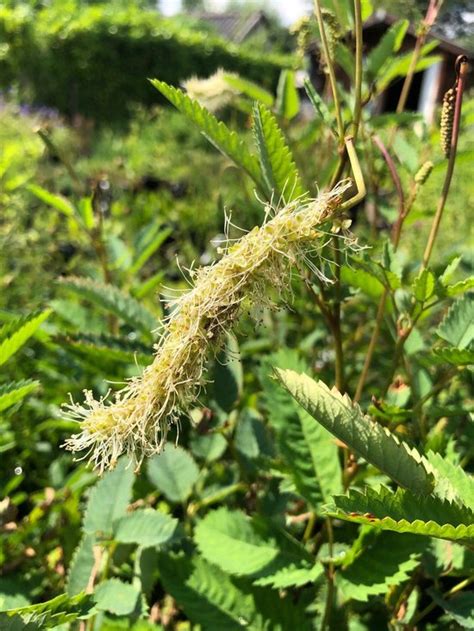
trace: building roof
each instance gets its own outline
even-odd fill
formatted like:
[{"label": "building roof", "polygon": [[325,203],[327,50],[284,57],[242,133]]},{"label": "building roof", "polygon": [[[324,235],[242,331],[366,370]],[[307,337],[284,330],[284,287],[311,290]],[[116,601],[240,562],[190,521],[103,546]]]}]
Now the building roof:
[{"label": "building roof", "polygon": [[214,13],[208,12],[204,12],[196,14],[197,18],[206,22],[213,26],[221,36],[235,43],[240,43],[246,39],[251,33],[259,27],[267,25],[268,21],[263,11],[252,11],[254,12],[244,14],[237,12]]}]

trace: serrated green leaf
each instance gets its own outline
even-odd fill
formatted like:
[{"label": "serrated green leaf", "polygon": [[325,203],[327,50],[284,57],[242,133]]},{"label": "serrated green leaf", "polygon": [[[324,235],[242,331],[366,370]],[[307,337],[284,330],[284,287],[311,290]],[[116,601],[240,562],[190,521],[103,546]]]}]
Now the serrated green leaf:
[{"label": "serrated green leaf", "polygon": [[264,191],[264,186],[262,181],[258,162],[255,156],[251,154],[235,132],[231,131],[223,122],[219,121],[209,112],[198,103],[179,90],[159,80],[151,80],[152,85],[160,92],[181,112],[186,115],[189,120],[199,127],[204,134],[213,145],[237,165],[244,169],[259,187]]},{"label": "serrated green leaf", "polygon": [[52,312],[51,308],[39,313],[33,313],[21,318],[16,319],[3,326],[0,330],[0,365],[3,364],[25,344],[30,337],[33,336],[40,326]]},{"label": "serrated green leaf", "polygon": [[175,447],[167,444],[161,453],[148,460],[147,467],[148,476],[151,482],[172,502],[185,502],[191,494],[193,487],[199,476],[199,470],[191,454],[180,447]]},{"label": "serrated green leaf", "polygon": [[340,41],[335,42],[335,51],[334,58],[338,65],[342,68],[349,78],[355,77],[355,63],[354,56],[351,50],[344,44]]},{"label": "serrated green leaf", "polygon": [[300,106],[300,101],[295,81],[295,73],[291,70],[283,70],[280,75],[277,90],[277,94],[275,106],[277,114],[286,119],[290,120],[298,114]]},{"label": "serrated green leaf", "polygon": [[394,24],[388,29],[375,47],[370,52],[367,56],[366,63],[366,73],[370,81],[375,80],[379,72],[384,65],[387,59],[391,57],[392,53],[397,52],[402,44],[404,37],[409,26],[409,20],[400,20]]},{"label": "serrated green leaf", "polygon": [[282,384],[303,408],[330,432],[362,457],[403,486],[419,493],[429,492],[433,486],[428,464],[416,450],[400,440],[385,428],[364,415],[357,404],[353,404],[347,395],[341,395],[334,387],[331,391],[322,381],[316,382],[306,375],[300,375],[294,371],[277,369],[277,374]]},{"label": "serrated green leaf", "polygon": [[431,354],[429,360],[436,364],[445,363],[449,363],[458,366],[468,366],[474,364],[474,350],[466,349],[461,349],[453,347],[442,347],[433,349]]},{"label": "serrated green leaf", "polygon": [[453,297],[464,293],[474,288],[474,276],[470,277],[446,287],[446,294],[451,297]]},{"label": "serrated green leaf", "polygon": [[391,587],[399,585],[408,579],[420,562],[421,554],[428,545],[423,538],[412,535],[401,535],[397,533],[385,532],[376,533],[368,539],[368,544],[352,563],[346,566],[336,573],[336,582],[344,597],[360,601],[367,601],[370,596],[386,594]]},{"label": "serrated green leaf", "polygon": [[460,465],[456,465],[442,457],[440,454],[430,451],[427,455],[428,460],[438,474],[434,476],[436,483],[435,492],[439,497],[462,504],[474,512],[474,477],[464,471]]},{"label": "serrated green leaf", "polygon": [[20,629],[45,629],[54,628],[59,625],[74,621],[79,617],[86,618],[93,609],[94,603],[92,596],[82,592],[79,594],[71,597],[66,594],[63,594],[45,602],[9,610],[4,613],[3,620],[0,617],[0,623],[9,618],[19,616],[26,626],[20,627],[13,627]]},{"label": "serrated green leaf", "polygon": [[267,576],[262,577],[254,581],[254,584],[262,587],[266,586],[270,586],[275,589],[284,589],[292,587],[300,587],[309,584],[315,584],[324,574],[323,564],[317,563],[311,567],[297,567],[287,566]]},{"label": "serrated green leaf", "polygon": [[436,331],[437,335],[459,349],[463,349],[467,348],[474,338],[474,294],[467,294],[453,303]]},{"label": "serrated green leaf", "polygon": [[252,594],[246,594],[233,583],[228,575],[198,556],[170,556],[160,555],[159,562],[161,578],[167,592],[171,594],[192,622],[200,625],[205,629],[215,629],[221,631],[241,631],[243,622],[251,629],[263,628],[255,625],[255,620],[258,616]]},{"label": "serrated green leaf", "polygon": [[304,87],[308,97],[316,112],[321,118],[328,130],[330,130],[335,138],[337,135],[334,126],[334,118],[331,114],[326,104],[319,95],[310,81],[307,78],[304,83]]},{"label": "serrated green leaf", "polygon": [[273,114],[262,103],[256,103],[253,110],[253,127],[255,139],[258,150],[263,177],[270,193],[276,193],[277,197],[288,202],[300,197],[304,191],[292,154]]},{"label": "serrated green leaf", "polygon": [[287,535],[284,544],[280,546],[276,536],[272,538],[266,530],[259,527],[240,511],[231,511],[223,507],[207,514],[197,525],[195,531],[195,541],[201,553],[207,561],[213,563],[228,573],[238,576],[251,576],[255,579],[268,578],[270,583],[273,577],[285,569],[308,569],[312,566],[311,559],[303,547],[299,546],[298,542]]},{"label": "serrated green leaf", "polygon": [[83,527],[86,534],[94,534],[111,535],[114,527],[114,522],[125,514],[127,507],[131,500],[133,483],[135,478],[131,464],[128,458],[124,457],[119,460],[114,470],[106,473],[97,483],[91,491],[85,514]]},{"label": "serrated green leaf", "polygon": [[224,411],[229,412],[233,409],[242,394],[243,384],[243,372],[238,342],[234,335],[227,334],[225,346],[217,356],[214,368],[213,383],[214,396],[218,404]]},{"label": "serrated green leaf", "polygon": [[122,543],[137,544],[144,548],[147,547],[158,546],[170,540],[176,530],[177,524],[177,520],[161,512],[151,509],[139,509],[119,519],[115,525],[113,539]]},{"label": "serrated green leaf", "polygon": [[456,257],[448,264],[443,273],[439,278],[441,284],[446,287],[448,286],[454,274],[458,268],[462,260],[462,256]]},{"label": "serrated green leaf", "polygon": [[77,295],[93,303],[105,310],[115,315],[133,327],[149,335],[151,331],[155,330],[158,325],[155,317],[136,300],[131,296],[124,293],[114,286],[100,283],[91,279],[75,277],[67,277],[60,280],[60,284]]},{"label": "serrated green leaf", "polygon": [[0,611],[4,611],[10,609],[27,606],[31,603],[27,595],[29,591],[29,585],[20,578],[13,577],[8,575],[6,576],[0,577]]},{"label": "serrated green leaf", "polygon": [[302,608],[292,602],[291,595],[281,596],[277,591],[255,587],[241,579],[237,582],[230,578],[228,574],[198,556],[170,556],[160,555],[159,560],[160,573],[166,591],[172,595],[190,620],[206,630],[238,631],[244,628],[254,631],[284,631],[295,628],[299,631],[310,631],[310,624]]},{"label": "serrated green leaf", "polygon": [[20,401],[33,391],[40,386],[39,381],[29,380],[23,380],[21,381],[13,382],[0,386],[0,412],[17,403]]},{"label": "serrated green leaf", "polygon": [[138,586],[123,582],[116,578],[112,578],[100,583],[96,588],[94,594],[97,609],[110,612],[118,616],[123,616],[131,614],[135,610],[137,606],[140,593]]},{"label": "serrated green leaf", "polygon": [[409,533],[434,537],[456,541],[466,541],[474,539],[474,514],[467,509],[428,494],[416,495],[404,489],[398,489],[394,492],[384,487],[377,491],[369,487],[365,489],[364,493],[353,489],[345,496],[337,496],[333,498],[334,504],[326,508],[327,514],[337,518],[363,524],[369,524],[376,528],[404,533]]},{"label": "serrated green leaf", "polygon": [[283,350],[268,357],[262,365],[260,377],[263,389],[265,409],[267,409],[270,423],[276,432],[278,449],[282,456],[285,464],[287,473],[299,493],[316,509],[323,500],[322,492],[313,465],[313,458],[308,444],[304,435],[299,407],[289,393],[282,389],[272,375],[274,367],[289,368],[301,371],[306,370],[306,365],[294,351]]},{"label": "serrated green leaf", "polygon": [[135,364],[147,365],[153,360],[152,349],[137,340],[132,341],[123,337],[115,337],[103,334],[99,335],[87,334],[80,335],[68,335],[65,339],[59,338],[63,346],[68,347],[80,354],[98,362],[124,362]]},{"label": "serrated green leaf", "polygon": [[430,298],[433,295],[436,283],[435,275],[430,270],[424,267],[420,272],[415,279],[412,285],[412,290],[415,297],[419,302],[424,302]]},{"label": "serrated green leaf", "polygon": [[94,553],[95,535],[85,535],[83,536],[72,557],[67,579],[66,592],[69,596],[73,596],[85,591],[88,586],[92,571],[95,563]]}]

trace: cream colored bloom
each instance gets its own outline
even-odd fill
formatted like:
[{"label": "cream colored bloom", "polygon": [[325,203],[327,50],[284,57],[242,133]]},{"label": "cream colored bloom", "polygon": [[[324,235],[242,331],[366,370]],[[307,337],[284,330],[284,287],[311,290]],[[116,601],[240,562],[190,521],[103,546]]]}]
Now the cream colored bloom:
[{"label": "cream colored bloom", "polygon": [[210,112],[215,112],[231,103],[234,98],[240,93],[227,81],[227,77],[236,76],[219,69],[216,73],[205,79],[193,77],[184,82],[183,86],[189,97],[197,101]]},{"label": "cream colored bloom", "polygon": [[[86,450],[85,457],[101,472],[114,465],[121,454],[126,453],[139,465],[144,457],[160,452],[166,440],[168,430],[196,399],[200,388],[204,383],[205,363],[210,350],[217,351],[240,313],[243,303],[269,304],[269,287],[281,293],[288,287],[293,265],[303,261],[309,252],[316,253],[322,248],[333,218],[341,202],[341,195],[348,186],[344,184],[315,200],[299,199],[282,208],[272,218],[272,209],[268,206],[266,210],[267,221],[227,247],[224,256],[215,264],[199,269],[193,273],[194,288],[174,301],[174,308],[164,327],[153,363],[148,366],[140,377],[134,378],[109,401],[95,400],[89,391],[85,392],[85,400],[83,404],[72,403],[68,406],[69,412],[75,419],[82,420],[80,432],[66,441],[66,448],[75,452]],[[311,268],[318,273],[313,263]]]}]

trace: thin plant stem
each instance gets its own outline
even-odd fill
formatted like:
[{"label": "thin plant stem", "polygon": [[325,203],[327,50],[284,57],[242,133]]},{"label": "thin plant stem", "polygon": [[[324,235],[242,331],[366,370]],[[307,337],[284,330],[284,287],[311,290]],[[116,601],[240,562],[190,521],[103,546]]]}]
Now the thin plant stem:
[{"label": "thin plant stem", "polygon": [[431,0],[417,37],[414,50],[411,58],[409,68],[403,84],[396,110],[397,114],[402,113],[405,108],[410,89],[411,88],[417,65],[421,55],[421,51],[427,36],[436,19],[442,4],[442,0]]},{"label": "thin plant stem", "polygon": [[[456,95],[453,124],[448,165],[442,190],[424,254],[421,269],[425,269],[429,263],[450,189],[456,156],[463,94],[467,75],[468,67],[467,59],[463,54],[457,58],[455,66],[457,75],[456,86]],[[395,372],[406,342],[413,330],[418,319],[422,312],[418,316],[398,340],[395,349],[393,366],[393,370],[390,380]],[[386,388],[387,390],[390,384],[390,382]]]},{"label": "thin plant stem", "polygon": [[320,33],[323,50],[328,70],[329,80],[331,87],[335,110],[339,140],[339,145],[342,146],[344,142],[344,126],[342,118],[341,109],[337,89],[337,85],[333,61],[331,57],[329,47],[325,30],[324,21],[322,16],[320,0],[315,0],[314,4],[316,16]]},{"label": "thin plant stem", "polygon": [[[405,206],[405,200],[401,183],[395,164],[390,154],[381,140],[378,136],[374,136],[373,141],[379,149],[383,157],[386,162],[397,192],[398,200],[398,218],[395,227],[395,231],[392,238],[395,251],[398,246],[403,222],[409,209]],[[360,401],[368,374],[373,356],[378,340],[382,324],[387,299],[389,292],[388,288],[385,288],[380,299],[377,311],[374,329],[369,344],[365,357],[363,368],[356,389],[354,400],[356,402]]]},{"label": "thin plant stem", "polygon": [[355,87],[354,85],[355,98],[353,118],[353,131],[354,141],[356,141],[358,134],[361,117],[362,107],[362,49],[363,45],[362,34],[362,17],[361,0],[354,0],[355,30],[356,45],[355,52]]},{"label": "thin plant stem", "polygon": [[424,254],[423,259],[422,269],[427,267],[439,229],[443,213],[449,192],[456,158],[463,94],[467,75],[468,67],[467,57],[462,55],[457,58],[456,63],[457,80],[456,83],[457,89],[454,110],[453,128],[451,138],[450,151],[448,165],[442,192],[440,197],[428,240]]},{"label": "thin plant stem", "polygon": [[[335,568],[333,561],[331,560],[328,565],[327,576],[327,589],[325,609],[320,629],[323,631],[329,627],[333,606],[335,590],[334,578]],[[332,522],[330,518],[327,518],[325,522],[328,542],[328,553],[332,560],[333,554],[334,537],[333,533]]]}]

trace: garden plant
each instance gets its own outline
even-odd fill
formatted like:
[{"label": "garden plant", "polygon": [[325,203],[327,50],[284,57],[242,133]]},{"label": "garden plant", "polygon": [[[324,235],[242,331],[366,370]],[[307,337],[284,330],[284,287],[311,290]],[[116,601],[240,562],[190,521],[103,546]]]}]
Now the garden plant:
[{"label": "garden plant", "polygon": [[[441,3],[430,0],[414,51],[400,52],[409,24],[402,19],[394,23],[370,52],[364,49],[361,26],[374,10],[368,1],[315,3],[313,16],[297,25],[295,68],[283,68],[274,91],[229,68],[203,78],[191,77],[180,87],[157,78],[150,81],[158,98],[172,104],[152,114],[138,108],[127,133],[96,128],[80,150],[78,136],[52,114],[28,113],[38,130],[19,132],[17,105],[3,108],[5,157],[0,164],[0,203],[5,212],[0,225],[2,300],[0,307],[0,449],[2,453],[0,628],[82,630],[292,630],[474,629],[474,409],[472,403],[472,367],[474,363],[474,279],[472,267],[472,175],[474,103],[466,89],[469,63],[462,55],[451,69],[452,83],[433,129],[405,105],[415,74],[439,61],[433,41],[426,42]],[[307,79],[303,93],[296,88],[296,68],[314,36],[326,83],[320,94]],[[395,79],[404,85],[394,113],[373,114],[376,100]],[[302,98],[311,104],[315,116],[303,117]],[[86,158],[86,142],[96,147],[93,158]]]}]

